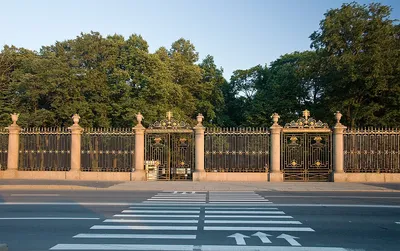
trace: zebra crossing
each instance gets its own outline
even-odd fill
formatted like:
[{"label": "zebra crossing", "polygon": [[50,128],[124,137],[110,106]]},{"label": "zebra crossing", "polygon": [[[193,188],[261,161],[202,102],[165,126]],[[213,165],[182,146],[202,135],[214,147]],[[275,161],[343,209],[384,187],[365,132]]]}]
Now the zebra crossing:
[{"label": "zebra crossing", "polygon": [[297,237],[289,234],[298,235],[316,231],[277,208],[273,206],[272,202],[254,192],[175,192],[160,192],[141,203],[135,203],[108,219],[104,219],[102,223],[94,225],[86,232],[76,234],[69,243],[59,243],[48,250],[171,250],[186,251],[257,250],[273,251],[284,250],[299,250],[345,251],[341,248],[319,247],[302,247]]},{"label": "zebra crossing", "polygon": [[[118,214],[113,215],[112,219],[105,219],[101,224],[93,225],[90,229],[88,233],[80,233],[72,237],[75,240],[85,240],[79,243],[57,244],[48,250],[193,250],[193,246],[187,242],[196,239],[200,214],[200,206],[160,206],[156,205],[146,206],[145,202],[143,205],[136,206],[132,206]],[[162,240],[169,241],[173,240],[174,245],[157,244],[153,242]],[[175,232],[181,231],[180,234]],[[112,232],[117,231],[118,233]]]},{"label": "zebra crossing", "polygon": [[171,204],[177,204],[175,203],[184,204],[202,204],[206,203],[206,199],[207,195],[205,192],[201,193],[196,193],[195,191],[189,192],[184,191],[182,192],[175,191],[173,192],[160,192],[143,202],[144,203],[154,204],[158,202],[160,203]]},{"label": "zebra crossing", "polygon": [[272,202],[256,193],[254,191],[250,191],[236,192],[238,191],[233,192],[219,191],[215,192],[210,190],[209,195],[209,203],[212,204],[230,204],[228,203],[243,204],[253,203],[260,204],[271,204]]}]

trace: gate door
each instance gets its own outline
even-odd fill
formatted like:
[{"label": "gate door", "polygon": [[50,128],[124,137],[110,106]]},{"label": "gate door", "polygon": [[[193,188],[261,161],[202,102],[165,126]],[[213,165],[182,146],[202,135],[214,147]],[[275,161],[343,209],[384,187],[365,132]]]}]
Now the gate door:
[{"label": "gate door", "polygon": [[309,117],[311,113],[306,109],[303,113],[303,118],[300,118],[296,121],[286,124],[283,129],[282,138],[282,155],[281,166],[285,181],[331,181],[332,165],[331,159],[332,147],[332,140],[331,131],[327,124]]},{"label": "gate door", "polygon": [[167,119],[156,122],[149,127],[145,132],[145,162],[155,163],[155,169],[157,180],[192,180],[192,173],[194,170],[194,135],[193,131],[186,123],[177,121],[172,118],[172,112],[167,112]]}]

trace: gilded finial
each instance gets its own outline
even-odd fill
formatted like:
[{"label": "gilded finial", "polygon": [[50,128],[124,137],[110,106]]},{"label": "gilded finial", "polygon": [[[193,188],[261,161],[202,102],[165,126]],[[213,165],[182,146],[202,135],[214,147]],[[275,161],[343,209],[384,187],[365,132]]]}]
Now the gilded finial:
[{"label": "gilded finial", "polygon": [[172,112],[170,111],[169,110],[166,114],[168,121],[170,121],[173,116]]},{"label": "gilded finial", "polygon": [[310,116],[310,111],[306,109],[306,111],[305,109],[302,113],[304,118],[305,118],[306,122]]}]

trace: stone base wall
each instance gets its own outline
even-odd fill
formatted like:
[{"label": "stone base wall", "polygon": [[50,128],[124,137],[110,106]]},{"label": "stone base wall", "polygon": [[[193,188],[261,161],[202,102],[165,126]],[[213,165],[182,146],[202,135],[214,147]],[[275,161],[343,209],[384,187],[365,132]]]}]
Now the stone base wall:
[{"label": "stone base wall", "polygon": [[334,182],[369,182],[386,183],[400,182],[400,173],[334,173]]},{"label": "stone base wall", "polygon": [[[146,181],[146,175],[144,171],[126,172],[91,172],[71,171],[67,172],[61,171],[28,171],[6,170],[4,171],[0,171],[0,179],[32,179],[55,180],[71,180],[116,181]],[[283,173],[230,173],[196,172],[193,175],[193,181],[217,181],[221,182],[228,181],[269,182],[283,182]],[[334,182],[356,182],[399,183],[400,181],[400,173],[333,173]]]},{"label": "stone base wall", "polygon": [[67,172],[61,171],[21,171],[7,170],[5,171],[0,171],[0,179],[32,179],[55,180],[75,180],[112,181],[129,181],[134,180],[141,181],[146,179],[140,172],[135,172],[131,173],[127,172],[89,172],[71,171]]},{"label": "stone base wall", "polygon": [[240,173],[218,172],[206,172],[196,173],[197,172],[193,173],[193,180],[196,181],[250,181],[267,182],[268,180],[268,173]]}]

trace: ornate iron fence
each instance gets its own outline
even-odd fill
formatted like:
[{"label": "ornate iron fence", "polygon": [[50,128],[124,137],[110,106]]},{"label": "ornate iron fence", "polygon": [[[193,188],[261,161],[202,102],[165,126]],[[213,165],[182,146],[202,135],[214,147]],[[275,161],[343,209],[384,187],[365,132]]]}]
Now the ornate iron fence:
[{"label": "ornate iron fence", "polygon": [[70,170],[71,164],[70,150],[71,148],[71,136],[69,131],[65,128],[28,128],[21,131],[20,138],[19,163],[18,170],[25,171],[66,171]]},{"label": "ornate iron fence", "polygon": [[344,171],[351,173],[400,173],[400,130],[396,129],[381,129],[371,128],[365,129],[350,129],[345,131],[344,136]]},{"label": "ornate iron fence", "polygon": [[8,131],[5,131],[7,130],[1,128],[0,131],[0,170],[6,170],[7,168],[8,150]]},{"label": "ornate iron fence", "polygon": [[269,168],[269,133],[267,128],[208,128],[205,133],[205,170],[208,172],[267,172]]},{"label": "ornate iron fence", "polygon": [[89,128],[84,130],[81,142],[81,170],[84,171],[107,172],[131,172],[134,165],[134,139],[135,141],[134,133],[131,128],[117,128],[103,129]]}]

